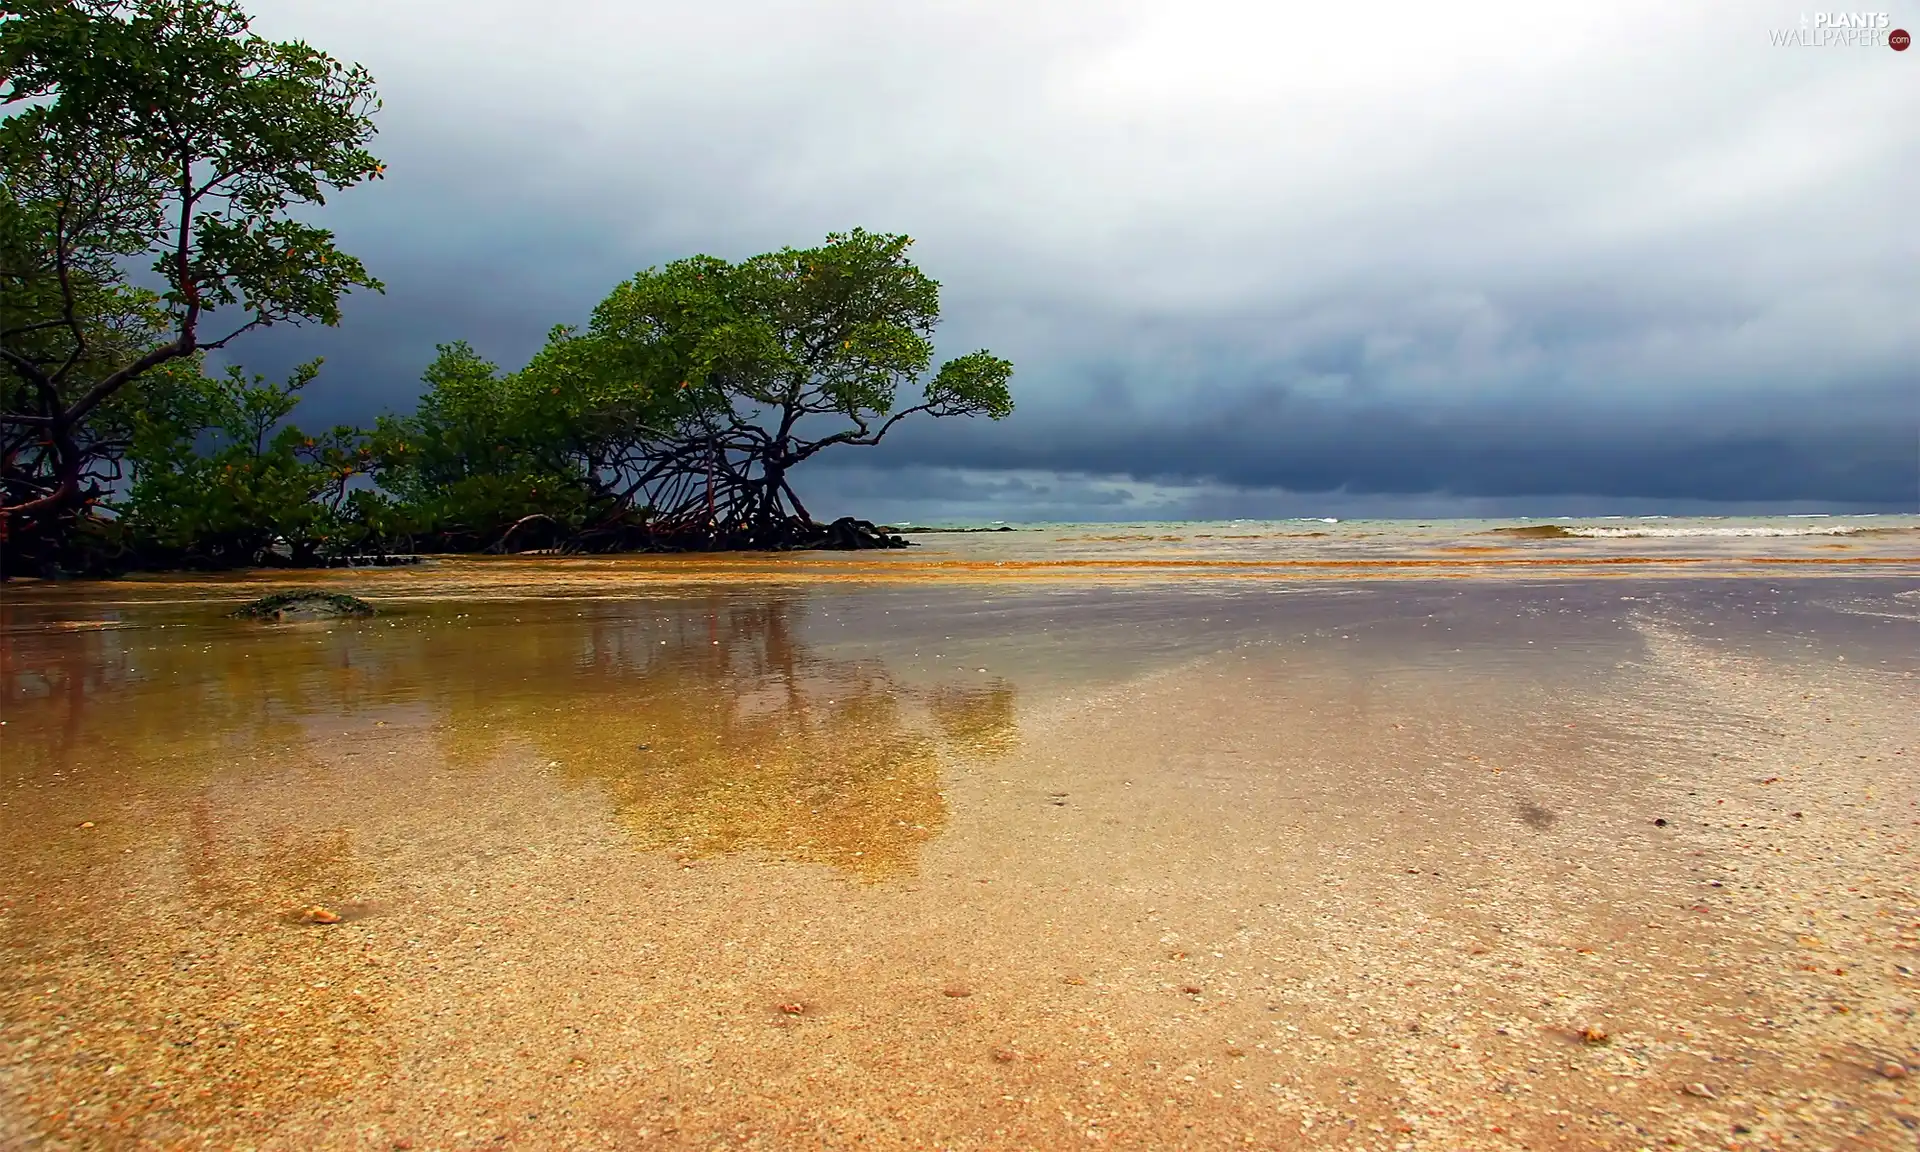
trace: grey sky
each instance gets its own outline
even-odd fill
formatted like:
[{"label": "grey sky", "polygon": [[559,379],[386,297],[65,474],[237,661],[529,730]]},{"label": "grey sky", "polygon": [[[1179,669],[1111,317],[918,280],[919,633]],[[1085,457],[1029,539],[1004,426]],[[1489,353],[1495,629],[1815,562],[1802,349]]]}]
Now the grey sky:
[{"label": "grey sky", "polygon": [[[263,34],[302,38],[373,69],[386,100],[379,145],[390,179],[341,196],[326,217],[390,289],[353,302],[341,331],[271,335],[239,351],[263,369],[318,351],[330,359],[306,418],[357,418],[409,404],[434,342],[460,338],[513,365],[635,269],[701,251],[735,258],[858,225],[916,236],[919,263],[945,285],[944,354],[985,346],[1015,361],[1018,414],[998,427],[925,426],[878,452],[808,466],[813,505],[880,516],[1106,517],[1537,510],[1916,510],[1920,476],[1920,51],[1773,45],[1804,13],[1781,5],[1550,4],[900,3],[509,4],[495,0],[254,0]],[[1891,23],[1920,28],[1909,0]]]}]

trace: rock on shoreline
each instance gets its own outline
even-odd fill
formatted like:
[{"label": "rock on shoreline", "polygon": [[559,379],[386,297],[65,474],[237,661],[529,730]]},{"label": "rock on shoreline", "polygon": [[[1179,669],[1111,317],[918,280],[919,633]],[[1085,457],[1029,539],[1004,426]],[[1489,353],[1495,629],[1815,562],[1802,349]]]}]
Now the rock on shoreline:
[{"label": "rock on shoreline", "polygon": [[303,590],[277,593],[256,600],[231,613],[236,617],[277,622],[365,617],[375,615],[375,609],[365,601],[344,593]]}]

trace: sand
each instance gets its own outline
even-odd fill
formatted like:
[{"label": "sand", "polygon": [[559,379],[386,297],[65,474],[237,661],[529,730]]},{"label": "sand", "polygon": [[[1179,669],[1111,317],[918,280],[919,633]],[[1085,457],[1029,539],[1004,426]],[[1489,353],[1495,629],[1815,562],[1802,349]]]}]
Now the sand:
[{"label": "sand", "polygon": [[1599,581],[1233,594],[867,591],[782,601],[751,590],[600,608],[450,605],[425,615],[261,634],[191,616],[118,614],[100,631],[34,627],[10,638],[0,893],[0,1143],[9,1147],[512,1148],[606,1147],[1913,1148],[1919,1136],[1920,686],[1910,581],[1760,584]]}]

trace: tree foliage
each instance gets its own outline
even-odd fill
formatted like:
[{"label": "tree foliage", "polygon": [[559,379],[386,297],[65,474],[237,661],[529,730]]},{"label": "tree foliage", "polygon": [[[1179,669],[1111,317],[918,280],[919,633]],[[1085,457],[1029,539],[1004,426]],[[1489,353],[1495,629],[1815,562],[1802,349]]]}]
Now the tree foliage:
[{"label": "tree foliage", "polygon": [[282,384],[232,368],[219,378],[181,374],[164,408],[139,414],[129,453],[134,479],[117,526],[121,542],[149,566],[227,567],[278,561],[298,565],[313,564],[323,553],[352,551],[377,531],[388,502],[369,486],[352,487],[355,477],[368,477],[372,455],[360,432],[344,426],[313,437],[287,421],[305,388],[319,372],[318,360],[300,367]]},{"label": "tree foliage", "polygon": [[977,351],[932,368],[938,287],[904,259],[907,239],[850,232],[809,251],[789,249],[736,264],[701,256],[645,271],[613,290],[582,329],[559,327],[523,368],[504,372],[462,341],[443,345],[423,375],[424,390],[413,412],[382,417],[370,431],[342,427],[311,437],[290,421],[302,394],[319,372],[316,360],[278,384],[231,367],[219,377],[205,375],[200,355],[159,365],[98,411],[88,427],[111,438],[114,475],[131,481],[125,498],[104,501],[114,518],[85,520],[93,544],[131,566],[206,566],[320,562],[348,553],[389,550],[512,550],[553,545],[582,550],[860,546],[883,542],[870,526],[816,524],[793,491],[791,470],[832,446],[876,444],[906,417],[1005,416],[1011,409],[1008,362]]},{"label": "tree foliage", "polygon": [[557,328],[525,368],[505,374],[462,343],[441,346],[416,413],[382,421],[371,440],[381,487],[394,496],[414,541],[455,548],[502,547],[540,537],[587,549],[787,547],[819,542],[824,534],[795,493],[790,470],[831,446],[876,444],[906,417],[1007,416],[1011,364],[982,350],[933,367],[932,333],[939,317],[938,286],[907,259],[910,238],[855,230],[810,249],[785,249],[737,263],[702,255],[641,272],[604,298],[584,328]]},{"label": "tree foliage", "polygon": [[81,512],[106,494],[125,421],[95,421],[104,407],[162,366],[226,345],[245,331],[276,324],[338,323],[340,296],[355,287],[380,288],[359,261],[336,248],[331,232],[305,221],[301,209],[324,204],[329,194],[381,175],[382,165],[367,151],[378,101],[369,75],[301,42],[270,42],[252,33],[246,15],[230,0],[7,0],[0,17],[0,177],[0,361],[8,375],[0,420],[0,564],[52,564],[69,545]]},{"label": "tree foliage", "polygon": [[602,300],[584,332],[558,332],[527,372],[560,393],[585,391],[598,414],[595,466],[619,478],[607,492],[628,508],[644,507],[655,531],[713,544],[777,546],[810,536],[815,525],[791,484],[790,470],[831,446],[877,444],[897,423],[911,416],[1003,418],[1011,412],[1010,362],[980,350],[948,361],[933,372],[932,332],[939,318],[938,285],[907,258],[910,238],[855,230],[811,249],[785,249],[734,263],[704,255],[641,272]]},{"label": "tree foliage", "polygon": [[595,505],[594,485],[577,446],[581,416],[560,395],[533,387],[527,373],[504,374],[461,341],[443,346],[423,377],[426,387],[414,414],[381,419],[369,441],[382,488],[395,499],[398,529],[414,543],[424,541],[439,549],[478,549],[499,543],[511,525],[537,517],[566,535],[583,528]]}]

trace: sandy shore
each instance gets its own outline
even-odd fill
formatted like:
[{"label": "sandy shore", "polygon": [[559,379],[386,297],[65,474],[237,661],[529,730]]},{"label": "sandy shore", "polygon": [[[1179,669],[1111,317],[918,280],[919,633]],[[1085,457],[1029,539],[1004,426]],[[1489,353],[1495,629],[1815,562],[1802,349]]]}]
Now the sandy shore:
[{"label": "sandy shore", "polygon": [[[1920,1139],[1920,861],[1919,609],[1900,580],[1747,588],[1609,583],[1253,597],[1158,595],[1099,605],[1055,597],[836,596],[784,609],[738,596],[588,614],[499,607],[259,637],[121,622],[113,635],[40,631],[12,638],[0,875],[0,1143],[10,1147],[490,1148],[609,1147],[1913,1148]],[[339,912],[337,925],[301,921],[313,904]]]}]

